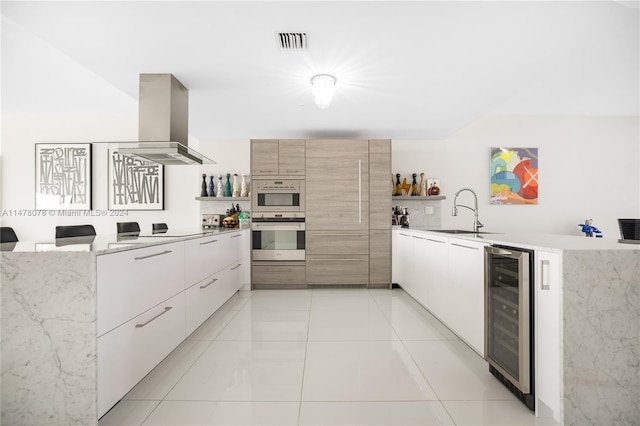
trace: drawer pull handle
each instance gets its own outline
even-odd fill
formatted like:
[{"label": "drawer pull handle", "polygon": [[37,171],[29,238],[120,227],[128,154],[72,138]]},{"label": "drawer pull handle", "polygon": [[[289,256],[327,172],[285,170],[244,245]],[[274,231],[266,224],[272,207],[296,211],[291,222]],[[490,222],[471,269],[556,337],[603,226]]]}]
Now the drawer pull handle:
[{"label": "drawer pull handle", "polygon": [[359,237],[364,236],[364,234],[360,234],[344,233],[324,233],[318,234],[314,233],[311,235],[318,236],[350,236]]},{"label": "drawer pull handle", "polygon": [[318,259],[312,259],[310,260],[321,261],[363,261],[366,259],[348,258],[324,258],[326,259],[320,258],[316,258]]},{"label": "drawer pull handle", "polygon": [[236,238],[241,236],[241,234],[235,234],[237,235],[233,235],[229,238]]},{"label": "drawer pull handle", "polygon": [[409,237],[407,236],[411,236],[412,235],[401,233],[398,234],[400,235]]},{"label": "drawer pull handle", "polygon": [[157,256],[166,255],[164,254],[172,253],[172,251],[171,250],[167,250],[165,251],[145,256],[137,257],[133,258],[136,260],[142,260]]},{"label": "drawer pull handle", "polygon": [[477,250],[480,248],[476,247],[473,247],[460,244],[455,243],[451,243],[452,246],[455,246],[470,249]]},{"label": "drawer pull handle", "polygon": [[206,288],[217,281],[219,279],[215,278],[212,281],[205,285],[201,286],[200,285],[200,289],[202,289]]},{"label": "drawer pull handle", "polygon": [[268,268],[267,267],[266,272],[292,272],[292,269],[290,268]]},{"label": "drawer pull handle", "polygon": [[540,281],[541,285],[541,290],[550,290],[550,273],[549,269],[550,265],[550,261],[545,259],[541,261],[541,277]]},{"label": "drawer pull handle", "polygon": [[214,243],[218,241],[219,240],[212,240],[205,242],[201,242],[200,245],[204,245]]},{"label": "drawer pull handle", "polygon": [[135,328],[141,328],[147,325],[159,317],[163,315],[173,308],[169,306],[164,308],[164,311],[161,312],[147,321],[141,324],[136,324]]},{"label": "drawer pull handle", "polygon": [[240,267],[242,265],[240,264],[239,264],[234,267],[230,269],[233,270],[234,270]]},{"label": "drawer pull handle", "polygon": [[412,236],[412,238],[414,238],[424,240],[428,240],[427,238],[416,236]]},{"label": "drawer pull handle", "polygon": [[425,239],[432,242],[441,243],[445,243],[445,241],[436,240],[436,239],[427,238]]}]

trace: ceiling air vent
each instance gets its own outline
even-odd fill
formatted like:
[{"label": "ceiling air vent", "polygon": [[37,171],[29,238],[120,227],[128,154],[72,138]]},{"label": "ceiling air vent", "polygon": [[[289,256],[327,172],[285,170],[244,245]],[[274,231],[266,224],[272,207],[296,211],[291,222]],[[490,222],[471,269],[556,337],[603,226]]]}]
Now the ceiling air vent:
[{"label": "ceiling air vent", "polygon": [[280,32],[276,34],[277,43],[280,49],[285,50],[306,50],[308,45],[307,42],[307,34],[299,32]]}]

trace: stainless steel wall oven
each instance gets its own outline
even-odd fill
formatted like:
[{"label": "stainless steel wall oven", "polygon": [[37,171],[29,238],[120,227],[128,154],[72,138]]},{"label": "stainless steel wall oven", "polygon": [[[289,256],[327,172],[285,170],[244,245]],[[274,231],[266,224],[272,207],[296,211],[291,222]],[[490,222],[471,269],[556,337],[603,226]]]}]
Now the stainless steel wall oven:
[{"label": "stainless steel wall oven", "polygon": [[265,217],[254,218],[251,225],[252,233],[252,257],[253,261],[305,261],[305,226],[304,217],[281,217],[284,215],[276,215],[279,217],[263,218]]},{"label": "stainless steel wall oven", "polygon": [[535,410],[534,373],[534,351],[533,266],[534,256],[532,251],[511,247],[494,245],[485,247],[485,358],[489,364],[490,372],[495,376],[531,410]]}]

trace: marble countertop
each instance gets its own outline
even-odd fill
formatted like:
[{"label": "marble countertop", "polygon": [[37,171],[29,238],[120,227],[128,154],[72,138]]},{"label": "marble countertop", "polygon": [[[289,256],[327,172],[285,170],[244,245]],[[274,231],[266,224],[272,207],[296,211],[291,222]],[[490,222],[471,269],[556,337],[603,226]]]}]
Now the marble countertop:
[{"label": "marble countertop", "polygon": [[3,253],[12,252],[17,253],[40,252],[63,252],[70,251],[91,253],[95,255],[100,255],[158,245],[190,239],[241,231],[246,229],[230,228],[222,228],[204,231],[198,228],[180,230],[171,230],[166,233],[157,234],[147,233],[141,233],[137,236],[119,234],[99,235],[91,237],[76,237],[38,242],[30,241],[22,241],[15,243],[1,243],[0,248]]},{"label": "marble countertop", "polygon": [[481,231],[487,233],[475,234],[451,234],[442,232],[438,232],[436,228],[393,228],[401,231],[404,230],[452,238],[481,242],[519,247],[524,249],[554,251],[565,250],[640,250],[640,244],[619,243],[617,239],[608,238],[600,238],[568,235],[535,233],[505,233],[486,231]]}]

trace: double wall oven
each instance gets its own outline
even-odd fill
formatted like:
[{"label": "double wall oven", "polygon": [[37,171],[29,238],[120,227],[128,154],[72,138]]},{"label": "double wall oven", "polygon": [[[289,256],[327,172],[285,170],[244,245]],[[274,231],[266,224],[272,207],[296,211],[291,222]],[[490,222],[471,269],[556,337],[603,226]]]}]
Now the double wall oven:
[{"label": "double wall oven", "polygon": [[252,255],[253,261],[262,262],[305,262],[305,181],[301,179],[256,179],[253,184],[252,205]]},{"label": "double wall oven", "polygon": [[534,380],[534,360],[533,299],[533,252],[518,248],[494,245],[485,247],[485,358],[489,364],[490,372],[496,377],[530,409],[534,410],[535,403]]}]

